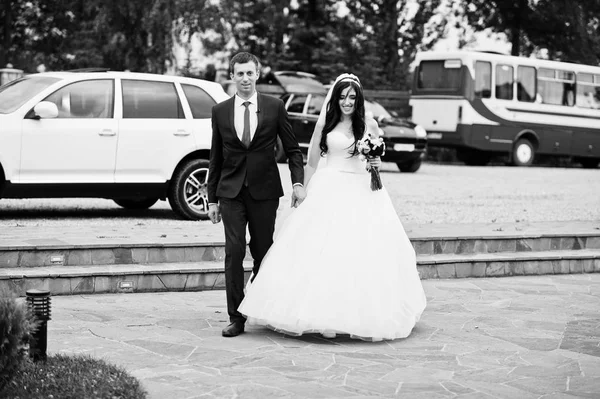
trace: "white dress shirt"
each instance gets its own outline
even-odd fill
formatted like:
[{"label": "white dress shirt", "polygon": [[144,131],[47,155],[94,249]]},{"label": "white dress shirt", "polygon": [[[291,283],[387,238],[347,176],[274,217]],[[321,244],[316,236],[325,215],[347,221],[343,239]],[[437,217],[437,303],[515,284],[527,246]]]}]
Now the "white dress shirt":
[{"label": "white dress shirt", "polygon": [[247,101],[251,102],[248,107],[249,111],[250,123],[250,139],[252,140],[256,131],[258,122],[257,109],[257,91],[246,101],[236,94],[234,101],[234,120],[235,128],[238,138],[242,140],[244,125],[244,118],[245,106],[242,104]]}]

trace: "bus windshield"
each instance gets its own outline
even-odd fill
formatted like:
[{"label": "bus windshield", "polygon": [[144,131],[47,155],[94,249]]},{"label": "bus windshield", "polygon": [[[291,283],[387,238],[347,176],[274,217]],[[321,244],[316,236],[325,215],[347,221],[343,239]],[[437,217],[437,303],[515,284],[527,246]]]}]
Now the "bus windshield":
[{"label": "bus windshield", "polygon": [[417,88],[421,89],[448,90],[454,91],[460,89],[461,77],[460,61],[456,60],[433,60],[431,61],[422,61],[419,66]]}]

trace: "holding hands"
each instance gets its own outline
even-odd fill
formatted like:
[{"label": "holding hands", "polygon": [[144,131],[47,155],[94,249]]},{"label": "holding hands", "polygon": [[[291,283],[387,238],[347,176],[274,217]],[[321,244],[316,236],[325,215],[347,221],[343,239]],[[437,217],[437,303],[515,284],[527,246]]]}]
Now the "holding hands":
[{"label": "holding hands", "polygon": [[295,208],[297,208],[305,199],[307,195],[304,186],[298,184],[293,187],[293,191],[291,201],[291,206]]}]

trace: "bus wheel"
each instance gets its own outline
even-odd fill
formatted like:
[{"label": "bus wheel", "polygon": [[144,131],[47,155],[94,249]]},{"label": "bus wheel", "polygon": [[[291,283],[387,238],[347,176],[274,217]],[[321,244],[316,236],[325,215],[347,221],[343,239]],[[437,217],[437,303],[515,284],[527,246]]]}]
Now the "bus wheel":
[{"label": "bus wheel", "polygon": [[533,163],[535,155],[535,149],[532,143],[527,139],[522,138],[517,141],[513,148],[512,155],[512,164],[516,166],[529,166]]}]

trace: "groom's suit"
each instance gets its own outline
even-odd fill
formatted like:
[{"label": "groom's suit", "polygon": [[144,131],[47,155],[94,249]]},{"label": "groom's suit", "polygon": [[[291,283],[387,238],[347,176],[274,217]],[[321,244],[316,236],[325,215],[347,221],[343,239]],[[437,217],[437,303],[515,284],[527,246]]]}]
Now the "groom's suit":
[{"label": "groom's suit", "polygon": [[254,262],[253,273],[257,273],[262,260],[272,243],[276,213],[279,203],[279,198],[284,194],[281,182],[274,149],[279,135],[288,159],[292,184],[303,183],[303,158],[282,101],[273,97],[257,93],[257,126],[249,147],[244,146],[237,133],[234,119],[235,96],[214,106],[212,110],[212,141],[207,188],[209,203],[219,203],[226,237],[225,271],[228,311],[231,322],[244,321],[244,317],[236,310],[243,300],[244,279],[243,262],[246,252],[246,225],[250,233],[250,249]]}]

